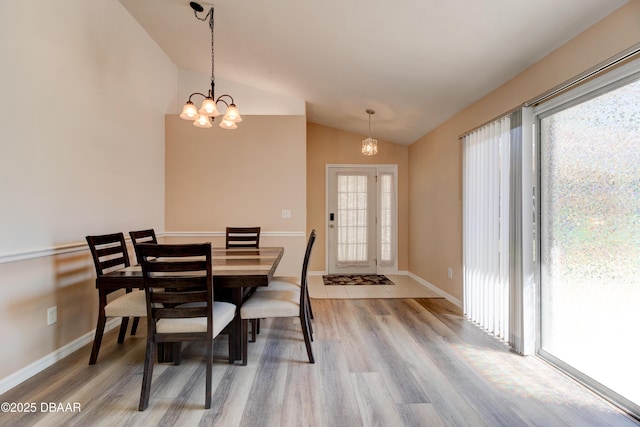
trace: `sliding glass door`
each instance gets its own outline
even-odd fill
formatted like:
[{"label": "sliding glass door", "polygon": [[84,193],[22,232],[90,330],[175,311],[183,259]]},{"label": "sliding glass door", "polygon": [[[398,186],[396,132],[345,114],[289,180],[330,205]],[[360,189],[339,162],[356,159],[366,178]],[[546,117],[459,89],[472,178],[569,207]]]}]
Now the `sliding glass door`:
[{"label": "sliding glass door", "polygon": [[581,95],[538,115],[540,154],[540,336],[539,353],[589,385],[638,412],[640,405],[640,370],[637,365],[640,351],[640,82],[636,75]]}]

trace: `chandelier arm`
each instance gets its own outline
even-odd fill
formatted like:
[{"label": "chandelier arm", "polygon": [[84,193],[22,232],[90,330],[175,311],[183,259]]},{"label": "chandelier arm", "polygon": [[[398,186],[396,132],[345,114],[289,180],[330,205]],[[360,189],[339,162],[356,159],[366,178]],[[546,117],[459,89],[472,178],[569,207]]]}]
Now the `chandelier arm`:
[{"label": "chandelier arm", "polygon": [[[217,101],[221,101],[228,105],[231,104],[235,104],[234,100],[232,96],[227,94],[222,94],[224,95],[220,95],[217,99]],[[226,97],[230,98],[231,102],[229,103],[228,103],[220,98]]]},{"label": "chandelier arm", "polygon": [[220,97],[215,101],[217,105],[218,102],[221,102],[225,104],[228,109],[229,105],[225,100],[221,99],[221,97]]},{"label": "chandelier arm", "polygon": [[192,93],[189,97],[188,101],[192,103],[191,98],[196,95],[204,96],[202,97],[207,98],[207,95],[206,95],[202,93],[196,92],[197,93]]}]

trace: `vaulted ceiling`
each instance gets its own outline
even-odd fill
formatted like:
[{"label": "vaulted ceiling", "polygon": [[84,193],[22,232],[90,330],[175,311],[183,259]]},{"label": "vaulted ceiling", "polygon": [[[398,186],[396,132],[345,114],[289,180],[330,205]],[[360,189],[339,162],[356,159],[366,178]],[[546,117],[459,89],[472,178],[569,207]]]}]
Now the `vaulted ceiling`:
[{"label": "vaulted ceiling", "polygon": [[[360,134],[368,133],[367,107],[376,110],[372,123],[374,137],[401,144],[410,144],[467,106],[489,93],[624,4],[628,0],[388,0],[318,0],[216,0],[215,6],[215,77],[222,79],[305,100],[308,121]],[[187,0],[119,0],[179,68],[211,74],[209,26],[196,20]],[[213,4],[200,1],[206,12]]]}]

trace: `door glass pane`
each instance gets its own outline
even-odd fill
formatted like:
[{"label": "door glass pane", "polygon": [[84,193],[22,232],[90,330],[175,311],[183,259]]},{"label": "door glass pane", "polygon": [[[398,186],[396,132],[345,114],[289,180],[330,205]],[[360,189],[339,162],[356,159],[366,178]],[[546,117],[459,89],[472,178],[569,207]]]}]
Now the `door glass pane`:
[{"label": "door glass pane", "polygon": [[640,384],[638,324],[640,309],[640,81],[632,83],[546,117],[540,121],[541,146],[541,349],[636,404],[640,404]]},{"label": "door glass pane", "polygon": [[380,261],[383,262],[392,262],[392,209],[393,208],[392,201],[392,182],[393,175],[389,174],[379,174],[380,184],[380,216],[379,220],[380,224]]},{"label": "door glass pane", "polygon": [[368,204],[367,195],[368,185],[368,177],[364,175],[338,175],[337,180],[338,184],[337,229],[337,262],[363,262],[368,261],[368,242],[367,238],[368,234],[367,214]]}]

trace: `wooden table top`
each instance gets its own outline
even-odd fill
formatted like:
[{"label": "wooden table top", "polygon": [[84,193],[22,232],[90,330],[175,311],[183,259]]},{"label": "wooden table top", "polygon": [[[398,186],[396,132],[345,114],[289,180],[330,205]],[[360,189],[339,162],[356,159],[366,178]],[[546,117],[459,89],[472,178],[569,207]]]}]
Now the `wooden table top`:
[{"label": "wooden table top", "polygon": [[[266,247],[257,249],[236,249],[212,248],[212,272],[215,287],[245,287],[266,286],[273,276],[285,249],[281,247]],[[113,289],[144,286],[141,267],[137,265],[118,270],[96,277],[96,288]]]}]

